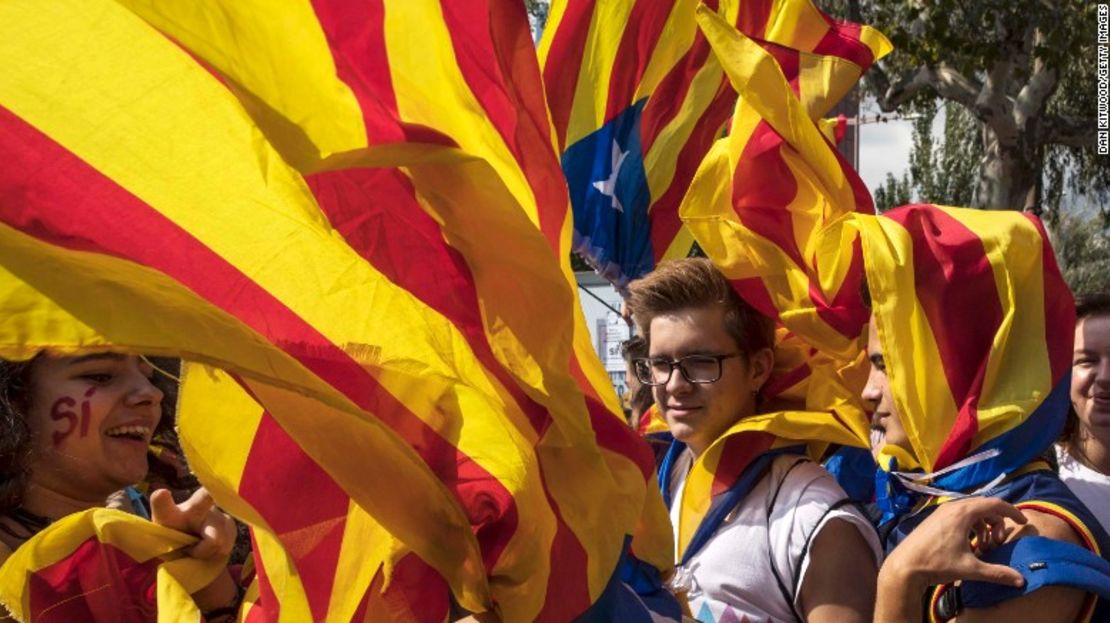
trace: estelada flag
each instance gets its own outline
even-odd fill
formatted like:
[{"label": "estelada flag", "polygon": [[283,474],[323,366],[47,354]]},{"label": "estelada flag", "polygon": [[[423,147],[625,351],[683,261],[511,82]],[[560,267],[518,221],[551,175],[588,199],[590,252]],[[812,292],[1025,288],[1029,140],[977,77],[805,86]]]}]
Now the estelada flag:
[{"label": "estelada flag", "polygon": [[[678,207],[700,161],[725,126],[737,97],[694,19],[697,0],[597,2],[593,0],[554,1],[539,47],[548,99],[574,212],[574,249],[620,289],[651,270],[658,261],[687,256],[694,240],[678,219]],[[732,24],[739,20],[741,2],[712,0],[707,4]]]},{"label": "estelada flag", "polygon": [[[0,82],[0,138],[14,161],[0,180],[5,311],[5,354],[25,357],[48,345],[66,351],[106,347],[191,358],[229,370],[293,443],[286,446],[314,461],[351,501],[335,499],[291,527],[270,518],[286,510],[274,503],[252,517],[301,546],[286,560],[341,560],[352,547],[342,509],[355,504],[442,576],[461,606],[476,611],[495,608],[511,619],[576,616],[604,595],[631,532],[648,536],[633,547],[637,556],[665,569],[670,531],[651,482],[650,455],[613,413],[597,388],[600,364],[583,355],[584,332],[563,251],[569,238],[567,202],[546,202],[550,173],[524,174],[531,157],[514,130],[519,114],[546,122],[546,115],[503,93],[543,103],[538,91],[473,86],[492,78],[540,81],[527,39],[523,10],[514,3],[492,3],[485,29],[447,3],[374,3],[354,20],[347,5],[297,5],[291,14],[256,15],[236,4],[194,14],[189,26],[224,17],[240,27],[210,41],[234,42],[242,52],[261,39],[291,56],[230,56],[164,28],[179,7],[147,7],[141,20],[116,3],[36,5],[5,3],[3,57],[22,59]],[[300,577],[311,617],[327,617],[336,595],[335,574]],[[202,440],[260,434],[222,421],[216,404],[206,417]],[[390,224],[358,211],[366,188],[378,189]],[[271,34],[290,16],[298,46]],[[241,490],[213,487],[218,502],[232,508]],[[474,64],[494,49],[500,74]],[[221,475],[241,488],[245,462]],[[279,445],[259,446],[261,456],[280,462]],[[386,51],[386,64],[367,62],[366,49]],[[322,83],[297,83],[300,67]],[[292,539],[321,528],[328,539]],[[236,456],[245,461],[254,447],[241,445]],[[315,106],[335,100],[355,108]]]},{"label": "estelada flag", "polygon": [[201,613],[189,595],[209,584],[225,569],[221,560],[204,561],[187,556],[187,550],[197,543],[197,538],[118,510],[97,508],[70,515],[48,526],[19,547],[0,568],[0,602],[16,620],[38,623],[85,621],[98,623],[162,621],[169,623],[194,623],[202,620]]}]

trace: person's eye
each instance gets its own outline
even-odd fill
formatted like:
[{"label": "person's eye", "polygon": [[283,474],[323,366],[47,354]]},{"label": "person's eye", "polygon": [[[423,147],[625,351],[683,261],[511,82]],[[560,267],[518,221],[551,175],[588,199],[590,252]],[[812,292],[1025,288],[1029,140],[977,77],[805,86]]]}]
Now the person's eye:
[{"label": "person's eye", "polygon": [[114,376],[110,373],[102,372],[93,372],[80,375],[82,379],[84,379],[97,384],[105,384],[110,383]]}]

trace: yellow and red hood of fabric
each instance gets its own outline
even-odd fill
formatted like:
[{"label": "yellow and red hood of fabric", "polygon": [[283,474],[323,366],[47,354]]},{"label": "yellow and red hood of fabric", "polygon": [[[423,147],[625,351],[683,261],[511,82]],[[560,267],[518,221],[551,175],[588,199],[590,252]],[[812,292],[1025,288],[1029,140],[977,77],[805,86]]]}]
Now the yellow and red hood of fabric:
[{"label": "yellow and red hood of fabric", "polygon": [[[913,450],[912,456],[889,448],[888,455],[897,457],[899,469],[921,468],[928,473],[945,468],[1023,425],[1069,376],[1074,324],[1074,300],[1060,273],[1045,228],[1035,216],[1016,212],[978,210],[930,205],[910,205],[876,216],[854,215],[862,243],[876,329],[880,340],[894,403]],[[1046,421],[1045,427],[1063,422],[1059,413]],[[1044,431],[1049,443],[1054,434]]]}]

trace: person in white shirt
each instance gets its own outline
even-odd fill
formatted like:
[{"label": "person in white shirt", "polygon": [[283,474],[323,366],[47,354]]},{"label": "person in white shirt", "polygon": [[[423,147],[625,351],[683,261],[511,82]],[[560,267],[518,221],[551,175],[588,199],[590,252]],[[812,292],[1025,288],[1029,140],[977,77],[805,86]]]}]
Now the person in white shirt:
[{"label": "person in white shirt", "polygon": [[635,371],[641,382],[653,387],[656,402],[675,441],[665,457],[660,479],[675,528],[677,568],[670,586],[687,598],[692,616],[704,623],[731,621],[870,622],[875,598],[875,580],[882,549],[873,528],[851,505],[833,478],[805,456],[805,439],[783,437],[745,424],[777,417],[760,409],[759,391],[773,371],[772,323],[740,298],[724,276],[707,259],[689,258],[661,264],[654,272],[630,285],[630,307],[641,332],[648,341],[649,356],[636,361]]},{"label": "person in white shirt", "polygon": [[1077,305],[1077,314],[1072,371],[1071,394],[1073,409],[1061,441],[1057,446],[1060,477],[1080,500],[1094,514],[1105,529],[1110,530],[1110,291],[1079,298]]}]

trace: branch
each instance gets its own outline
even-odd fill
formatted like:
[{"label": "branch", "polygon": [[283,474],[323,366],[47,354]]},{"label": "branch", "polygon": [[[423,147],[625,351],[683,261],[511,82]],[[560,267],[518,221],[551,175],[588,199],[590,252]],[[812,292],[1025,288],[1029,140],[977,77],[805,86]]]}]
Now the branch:
[{"label": "branch", "polygon": [[[1049,97],[1055,92],[1059,79],[1059,75],[1055,67],[1051,67],[1041,57],[1035,56],[1033,71],[1027,83],[1021,88],[1016,99],[1015,110],[1015,119],[1019,126],[1024,126],[1027,120],[1037,115],[1037,113],[1043,110]],[[1044,34],[1038,29],[1034,36],[1034,45],[1040,45],[1044,40]]]},{"label": "branch", "polygon": [[1095,119],[1091,117],[1079,117],[1064,115],[1045,115],[1040,120],[1040,125],[1042,144],[1055,144],[1074,147],[1082,147],[1093,148],[1095,144]]},{"label": "branch", "polygon": [[1012,106],[1007,94],[1007,87],[1011,77],[1013,67],[1008,54],[1002,54],[988,73],[983,87],[976,98],[974,109],[977,117],[983,122],[992,128],[1003,144],[1011,144],[1017,140],[1017,126],[1010,112]]},{"label": "branch", "polygon": [[976,109],[976,101],[981,87],[977,84],[946,64],[942,63],[936,67],[922,66],[915,71],[902,76],[898,81],[888,87],[879,99],[880,108],[885,112],[892,112],[902,104],[911,99],[923,89],[931,86],[942,98],[954,101],[966,107],[978,116]]}]

